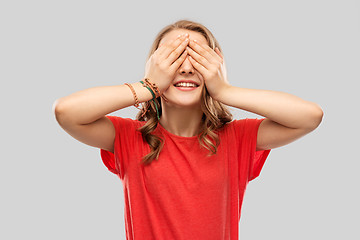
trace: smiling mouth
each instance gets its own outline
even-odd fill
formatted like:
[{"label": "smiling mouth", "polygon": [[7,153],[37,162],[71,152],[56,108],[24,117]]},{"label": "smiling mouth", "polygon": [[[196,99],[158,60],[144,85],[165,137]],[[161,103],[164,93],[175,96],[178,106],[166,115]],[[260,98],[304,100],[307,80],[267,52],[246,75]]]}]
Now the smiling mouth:
[{"label": "smiling mouth", "polygon": [[194,83],[190,83],[180,82],[176,84],[174,84],[175,87],[184,88],[196,88],[200,86]]}]

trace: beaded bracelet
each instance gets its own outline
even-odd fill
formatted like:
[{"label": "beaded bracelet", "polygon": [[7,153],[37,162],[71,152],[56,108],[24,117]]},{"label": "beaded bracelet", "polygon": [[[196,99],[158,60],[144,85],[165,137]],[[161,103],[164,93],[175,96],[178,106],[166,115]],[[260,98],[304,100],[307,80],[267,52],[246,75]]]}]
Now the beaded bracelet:
[{"label": "beaded bracelet", "polygon": [[163,95],[155,84],[156,83],[151,83],[149,79],[147,78],[144,79],[146,84],[154,90],[157,95],[156,97],[160,97],[159,96],[166,102],[168,102],[168,99]]},{"label": "beaded bracelet", "polygon": [[159,97],[161,94],[158,88],[155,84],[156,83],[151,83],[148,78],[145,78],[144,80],[150,88],[154,91],[155,91],[156,95],[156,97]]},{"label": "beaded bracelet", "polygon": [[160,92],[158,88],[155,84],[150,82],[148,78],[145,78],[144,81],[146,82],[140,81],[140,83],[150,91],[153,97],[151,101],[152,101],[155,106],[158,120],[160,120],[159,112],[156,100],[156,98],[160,96]]},{"label": "beaded bracelet", "polygon": [[[145,78],[144,81],[146,82],[140,81],[141,84],[149,90],[153,97],[150,101],[152,101],[155,106],[158,120],[160,120],[159,114],[159,110],[157,105],[156,98],[160,96],[167,102],[168,102],[167,98],[161,94],[160,90],[158,88],[155,83],[151,83],[148,78]],[[135,102],[134,106],[143,112],[141,116],[142,117],[146,112],[149,105],[148,105],[145,110],[143,106],[143,108],[139,108],[139,101],[135,91],[132,85],[128,83],[125,83],[130,89],[133,94]]]},{"label": "beaded bracelet", "polygon": [[152,100],[156,98],[156,96],[153,90],[142,81],[139,82],[142,83],[142,86],[147,88],[151,93],[153,97]]}]

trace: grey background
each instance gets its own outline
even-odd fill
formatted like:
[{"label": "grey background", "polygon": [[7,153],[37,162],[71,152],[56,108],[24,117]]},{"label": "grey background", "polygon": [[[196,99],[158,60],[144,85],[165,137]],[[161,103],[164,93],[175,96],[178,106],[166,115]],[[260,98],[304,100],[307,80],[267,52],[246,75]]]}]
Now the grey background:
[{"label": "grey background", "polygon": [[[249,184],[244,200],[240,229],[240,239],[360,239],[357,228],[359,224],[359,157],[357,153],[359,128],[358,98],[360,55],[359,2],[350,0],[254,1],[85,1],[76,0],[50,1],[1,1],[0,8],[1,146],[0,185],[1,189],[0,208],[0,239],[125,239],[122,184],[118,178],[107,170],[100,159],[99,149],[82,144],[63,131],[57,123],[52,112],[52,104],[58,98],[86,88],[139,81],[143,77],[145,60],[154,37],[163,26],[183,18],[198,21],[208,27],[219,41],[224,50],[230,84],[241,87],[284,91],[319,104],[325,112],[323,122],[317,130],[292,144],[272,151],[259,177]],[[135,118],[137,108],[132,107],[113,113],[119,116]],[[233,109],[234,118],[259,117],[238,109]]]}]

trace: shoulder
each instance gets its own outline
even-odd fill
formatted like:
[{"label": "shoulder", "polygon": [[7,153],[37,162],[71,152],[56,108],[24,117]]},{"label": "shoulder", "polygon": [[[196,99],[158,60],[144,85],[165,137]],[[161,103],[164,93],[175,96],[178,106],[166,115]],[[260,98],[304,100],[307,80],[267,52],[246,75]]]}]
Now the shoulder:
[{"label": "shoulder", "polygon": [[139,128],[145,124],[145,122],[143,121],[136,120],[129,118],[125,118],[117,116],[111,115],[106,115],[106,116],[113,124],[116,130],[123,130],[127,131],[131,130],[135,130]]},{"label": "shoulder", "polygon": [[235,119],[230,122],[226,123],[220,130],[220,132],[229,132],[227,131],[233,132],[237,135],[242,135],[246,133],[253,132],[258,130],[259,126],[264,119],[265,121],[265,118],[246,118],[242,119]]},{"label": "shoulder", "polygon": [[234,128],[245,127],[249,126],[254,125],[262,121],[264,119],[250,118],[245,118],[243,119],[233,119],[232,121],[228,122],[221,128],[220,129]]}]

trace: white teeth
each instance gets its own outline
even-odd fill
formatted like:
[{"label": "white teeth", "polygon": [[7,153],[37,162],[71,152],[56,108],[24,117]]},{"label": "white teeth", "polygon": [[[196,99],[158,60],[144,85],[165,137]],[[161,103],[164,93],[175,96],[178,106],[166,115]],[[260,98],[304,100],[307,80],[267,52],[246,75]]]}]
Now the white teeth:
[{"label": "white teeth", "polygon": [[197,87],[197,85],[193,83],[189,83],[182,82],[178,83],[174,86],[179,87]]}]

